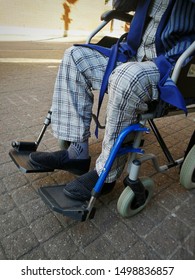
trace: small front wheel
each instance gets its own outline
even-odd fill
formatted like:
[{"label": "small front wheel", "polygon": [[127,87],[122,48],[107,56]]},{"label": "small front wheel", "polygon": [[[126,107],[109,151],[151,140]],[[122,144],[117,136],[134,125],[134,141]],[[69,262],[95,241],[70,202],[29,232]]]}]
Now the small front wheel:
[{"label": "small front wheel", "polygon": [[180,173],[180,181],[181,185],[185,187],[186,189],[190,189],[195,188],[195,144],[188,153],[182,165],[182,167]]},{"label": "small front wheel", "polygon": [[139,212],[147,205],[151,198],[153,194],[154,183],[152,179],[148,178],[142,178],[140,179],[145,189],[147,198],[146,199],[145,203],[139,207],[136,208],[132,205],[134,205],[135,195],[134,193],[128,185],[121,194],[118,201],[117,205],[117,209],[121,216],[127,218],[132,216],[138,213]]}]

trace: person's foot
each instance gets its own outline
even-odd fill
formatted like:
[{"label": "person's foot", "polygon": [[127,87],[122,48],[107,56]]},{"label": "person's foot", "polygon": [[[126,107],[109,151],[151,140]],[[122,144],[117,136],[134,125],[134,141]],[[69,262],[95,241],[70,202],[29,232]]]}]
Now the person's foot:
[{"label": "person's foot", "polygon": [[68,171],[74,174],[79,175],[85,174],[85,173],[89,171],[91,159],[90,157],[86,159],[70,159],[67,150],[59,150],[61,151],[51,152],[32,152],[29,156],[30,163],[40,168],[53,169],[58,169]]},{"label": "person's foot", "polygon": [[[65,195],[75,199],[86,201],[90,200],[91,196],[91,192],[92,190],[95,186],[99,178],[99,177],[96,170],[93,170],[79,177],[73,181],[64,186],[64,187],[63,191]],[[111,192],[115,185],[116,181],[115,181],[111,183],[104,183],[101,194],[106,194],[110,192]]]}]

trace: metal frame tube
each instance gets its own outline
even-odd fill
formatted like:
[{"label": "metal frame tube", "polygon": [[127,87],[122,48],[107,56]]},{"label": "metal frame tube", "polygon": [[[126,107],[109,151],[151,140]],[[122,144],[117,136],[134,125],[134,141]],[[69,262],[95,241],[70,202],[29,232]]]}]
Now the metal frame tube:
[{"label": "metal frame tube", "polygon": [[137,132],[149,131],[149,129],[139,124],[134,124],[124,129],[119,135],[114,145],[106,162],[98,180],[93,190],[93,195],[100,194],[102,187],[107,176],[110,170],[115,159],[118,154],[122,154],[131,152],[132,153],[141,153],[145,152],[141,149],[132,147],[132,148],[125,149],[127,148],[121,148],[121,146],[126,136],[132,132],[139,131]]}]

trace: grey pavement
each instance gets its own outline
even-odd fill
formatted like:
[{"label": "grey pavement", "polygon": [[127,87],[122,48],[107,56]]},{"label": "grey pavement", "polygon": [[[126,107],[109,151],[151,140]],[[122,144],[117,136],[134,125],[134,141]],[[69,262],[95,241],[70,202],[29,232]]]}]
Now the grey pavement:
[{"label": "grey pavement", "polygon": [[[142,212],[128,219],[121,217],[117,210],[116,204],[123,189],[123,179],[127,172],[117,182],[115,189],[108,195],[100,197],[96,204],[97,210],[94,219],[83,222],[78,222],[51,211],[44,203],[38,194],[38,187],[48,185],[63,184],[71,180],[75,177],[67,172],[59,171],[48,173],[24,174],[20,172],[11,160],[8,154],[12,140],[35,140],[41,130],[44,119],[51,104],[52,94],[59,63],[65,49],[73,43],[64,40],[60,42],[49,40],[44,41],[12,42],[0,42],[0,75],[1,79],[0,96],[0,196],[0,259],[4,260],[65,259],[73,260],[100,259],[112,260],[116,259],[135,260],[160,260],[177,259],[184,260],[195,259],[195,190],[188,191],[179,184],[179,168],[175,167],[164,173],[157,173],[149,162],[143,164],[140,175],[153,178],[155,185],[154,195],[151,201]],[[178,158],[183,156],[190,136],[194,130],[195,114],[191,113],[187,118],[183,115],[179,115],[160,119],[156,121],[164,138],[174,157]],[[166,160],[153,134],[145,134],[145,141],[144,148],[146,152],[157,154],[160,164],[165,164]],[[49,126],[38,150],[48,150],[53,151],[58,149],[58,142],[54,137]],[[101,142],[103,135],[102,130],[98,140],[92,135],[90,141],[90,150],[92,158],[91,168],[93,168],[97,157],[101,150]],[[94,130],[94,123],[92,123],[92,134]]]}]

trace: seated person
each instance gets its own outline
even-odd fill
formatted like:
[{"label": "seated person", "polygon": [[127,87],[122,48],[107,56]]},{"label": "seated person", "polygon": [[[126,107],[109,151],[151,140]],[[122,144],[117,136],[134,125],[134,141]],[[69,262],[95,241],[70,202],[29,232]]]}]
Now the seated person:
[{"label": "seated person", "polygon": [[[102,145],[102,150],[96,162],[95,169],[89,172],[90,164],[89,147],[88,140],[90,136],[90,125],[92,117],[93,95],[92,90],[100,90],[104,75],[108,62],[108,58],[104,51],[97,50],[89,45],[78,45],[66,50],[60,66],[56,80],[52,104],[52,115],[51,122],[54,136],[60,139],[71,142],[68,150],[62,150],[54,152],[34,152],[30,154],[30,161],[35,165],[50,168],[65,170],[82,175],[64,186],[64,192],[65,194],[76,199],[85,200],[89,200],[91,196],[91,191],[95,185],[103,168],[113,146],[119,134],[123,129],[132,124],[137,122],[137,117],[138,113],[146,111],[148,107],[148,103],[159,98],[159,86],[162,76],[161,70],[155,60],[160,55],[172,67],[175,63],[177,59],[183,52],[195,40],[195,0],[138,0],[138,5],[144,3],[148,2],[148,9],[149,21],[146,26],[137,49],[133,55],[129,52],[124,52],[127,57],[126,61],[117,60],[115,68],[110,73],[107,86],[108,98],[105,133]],[[104,184],[108,189],[113,187],[123,170],[127,159],[126,154],[116,158],[111,170],[108,175]]]}]

